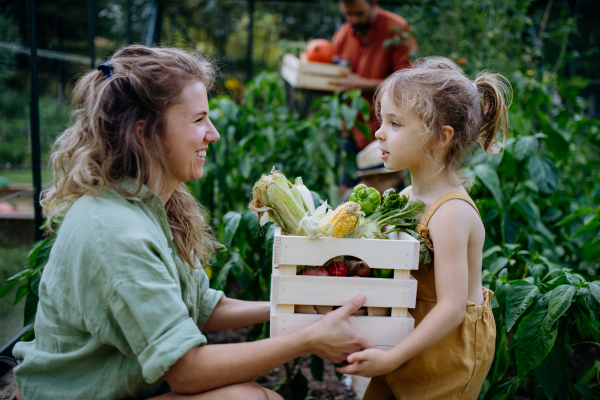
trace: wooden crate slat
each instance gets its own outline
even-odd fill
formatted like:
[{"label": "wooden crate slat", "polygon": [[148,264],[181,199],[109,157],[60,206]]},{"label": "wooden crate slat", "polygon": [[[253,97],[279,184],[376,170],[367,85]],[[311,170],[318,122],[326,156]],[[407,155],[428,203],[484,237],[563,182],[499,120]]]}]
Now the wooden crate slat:
[{"label": "wooden crate slat", "polygon": [[350,71],[348,67],[332,64],[316,62],[312,62],[302,61],[297,57],[291,54],[285,54],[283,57],[283,65],[292,70],[296,70],[299,75],[321,75],[329,77],[338,77],[342,76]]},{"label": "wooden crate slat", "polygon": [[355,296],[363,292],[367,297],[364,307],[414,307],[416,302],[416,291],[417,281],[412,277],[408,279],[364,278],[354,277],[331,277],[298,275],[296,276],[281,275],[272,277],[272,293],[271,302],[278,304],[294,304],[342,306]]},{"label": "wooden crate slat", "polygon": [[320,238],[316,240],[307,237],[282,235],[279,241],[274,242],[274,264],[286,264],[320,266],[333,257],[344,255],[357,257],[365,261],[371,268],[411,270],[419,269],[418,258],[420,243],[409,235],[410,239],[396,240],[366,239],[332,238]]},{"label": "wooden crate slat", "polygon": [[[394,346],[411,332],[414,328],[414,319],[410,315],[405,318],[398,318],[367,316],[350,316],[349,319],[350,324],[369,340],[378,347],[388,349]],[[318,314],[282,314],[271,317],[271,337],[274,337],[294,332],[318,321],[324,315]]]},{"label": "wooden crate slat", "polygon": [[283,64],[281,71],[282,77],[293,87],[317,90],[330,91],[336,91],[336,86],[328,82],[333,78],[328,76],[308,75],[299,74],[297,70],[294,70]]}]

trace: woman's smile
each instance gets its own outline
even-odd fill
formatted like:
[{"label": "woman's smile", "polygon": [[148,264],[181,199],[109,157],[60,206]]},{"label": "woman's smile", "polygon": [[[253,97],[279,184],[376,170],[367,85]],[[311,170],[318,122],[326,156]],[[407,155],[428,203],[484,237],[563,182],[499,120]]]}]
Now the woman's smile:
[{"label": "woman's smile", "polygon": [[205,149],[201,150],[197,150],[196,153],[196,157],[202,161],[204,162],[205,160],[206,154],[206,150],[208,149]]}]

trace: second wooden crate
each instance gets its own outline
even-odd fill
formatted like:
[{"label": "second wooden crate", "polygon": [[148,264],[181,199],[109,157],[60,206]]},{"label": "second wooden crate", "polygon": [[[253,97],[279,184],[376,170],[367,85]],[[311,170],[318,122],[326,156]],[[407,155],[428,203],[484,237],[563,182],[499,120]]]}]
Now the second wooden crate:
[{"label": "second wooden crate", "polygon": [[[273,253],[273,267],[271,293],[271,336],[275,337],[296,331],[319,320],[323,315],[312,312],[312,305],[317,310],[343,305],[355,296],[363,292],[367,298],[365,304],[367,315],[352,315],[349,322],[368,339],[381,349],[388,349],[394,346],[414,329],[414,321],[407,308],[415,308],[417,282],[410,274],[410,270],[418,269],[419,261],[419,242],[410,235],[403,233],[391,240],[373,239],[322,238],[316,239],[300,236],[282,235],[280,227],[276,225],[275,229]],[[331,277],[296,275],[297,265],[320,266],[334,257],[343,255],[361,258],[373,269],[394,269],[394,279],[355,277]]]},{"label": "second wooden crate", "polygon": [[285,54],[282,61],[282,66],[281,73],[283,78],[293,87],[325,91],[336,91],[336,86],[328,82],[332,79],[342,77],[350,71],[348,67],[334,64],[301,61],[299,58],[291,54]]}]

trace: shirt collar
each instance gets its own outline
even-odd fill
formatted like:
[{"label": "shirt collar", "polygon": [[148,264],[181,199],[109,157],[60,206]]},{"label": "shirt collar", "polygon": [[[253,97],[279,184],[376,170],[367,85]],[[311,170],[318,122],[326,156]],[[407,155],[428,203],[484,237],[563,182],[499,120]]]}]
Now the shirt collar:
[{"label": "shirt collar", "polygon": [[126,196],[128,199],[137,201],[148,200],[153,201],[156,199],[162,203],[159,197],[150,189],[145,185],[141,183],[136,179],[132,177],[126,177],[121,179],[118,183],[121,188],[128,193],[132,194],[134,196]]}]

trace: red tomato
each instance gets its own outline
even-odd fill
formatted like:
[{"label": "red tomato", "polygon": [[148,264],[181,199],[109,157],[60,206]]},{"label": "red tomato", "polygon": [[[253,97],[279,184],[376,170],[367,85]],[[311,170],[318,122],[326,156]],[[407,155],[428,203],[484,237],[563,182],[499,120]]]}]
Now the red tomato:
[{"label": "red tomato", "polygon": [[327,272],[328,272],[330,276],[348,276],[348,271],[346,267],[343,263],[339,262],[334,262],[327,268]]},{"label": "red tomato", "polygon": [[306,59],[309,61],[316,62],[331,63],[334,55],[335,55],[335,50],[332,44],[328,40],[324,39],[315,39],[310,41],[307,45],[306,50]]}]

